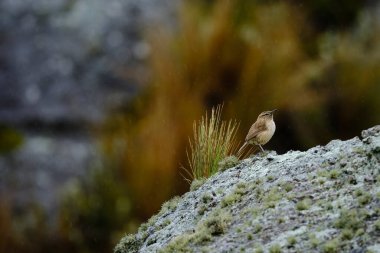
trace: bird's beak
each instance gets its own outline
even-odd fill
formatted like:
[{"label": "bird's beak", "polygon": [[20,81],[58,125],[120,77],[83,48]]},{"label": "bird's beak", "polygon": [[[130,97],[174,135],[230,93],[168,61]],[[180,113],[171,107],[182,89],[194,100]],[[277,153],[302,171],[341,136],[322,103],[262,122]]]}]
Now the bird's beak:
[{"label": "bird's beak", "polygon": [[271,115],[272,114],[276,111],[278,110],[276,109],[275,109],[271,111]]}]

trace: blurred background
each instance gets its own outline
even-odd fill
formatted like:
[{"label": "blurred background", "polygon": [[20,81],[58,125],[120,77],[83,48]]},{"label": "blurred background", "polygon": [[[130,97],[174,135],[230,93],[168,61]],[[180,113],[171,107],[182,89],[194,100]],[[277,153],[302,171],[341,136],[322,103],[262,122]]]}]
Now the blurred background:
[{"label": "blurred background", "polygon": [[380,123],[380,1],[366,0],[329,1],[325,0],[246,1],[242,0],[127,0],[0,0],[0,252],[110,252],[124,233],[133,233],[138,226],[158,210],[163,202],[188,190],[189,184],[181,177],[182,167],[187,165],[188,136],[192,136],[192,124],[213,106],[224,102],[224,118],[240,120],[239,138],[243,140],[250,126],[261,111],[277,108],[276,116],[277,132],[266,148],[282,153],[292,149],[305,150],[316,145],[323,145],[334,138],[347,139],[359,135],[360,131]]}]

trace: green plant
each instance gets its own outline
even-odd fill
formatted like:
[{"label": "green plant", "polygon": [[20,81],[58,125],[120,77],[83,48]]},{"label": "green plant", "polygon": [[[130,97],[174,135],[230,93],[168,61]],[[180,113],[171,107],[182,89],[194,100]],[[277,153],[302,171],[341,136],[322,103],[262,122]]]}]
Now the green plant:
[{"label": "green plant", "polygon": [[262,247],[261,246],[257,246],[254,252],[257,253],[263,253],[264,251]]},{"label": "green plant", "polygon": [[273,245],[269,248],[269,252],[272,253],[281,253],[281,246],[279,244],[275,244]]},{"label": "green plant", "polygon": [[290,182],[286,182],[283,186],[286,192],[291,192],[289,191],[293,190],[294,187],[292,183]]},{"label": "green plant", "polygon": [[309,209],[310,207],[311,202],[310,199],[307,198],[301,201],[297,202],[296,207],[297,210],[300,211]]},{"label": "green plant", "polygon": [[320,243],[318,238],[316,237],[312,237],[314,238],[310,238],[310,243],[313,248],[316,248],[318,245]]},{"label": "green plant", "polygon": [[341,238],[344,240],[351,240],[353,238],[354,234],[352,230],[350,229],[343,229],[341,233]]},{"label": "green plant", "polygon": [[369,193],[365,192],[362,195],[357,198],[357,200],[360,206],[364,206],[369,203],[372,199],[372,197]]},{"label": "green plant", "polygon": [[114,252],[117,253],[123,253],[128,252],[133,253],[137,253],[141,245],[141,241],[137,239],[135,235],[130,235],[124,236],[115,248]]},{"label": "green plant", "polygon": [[260,224],[256,224],[253,228],[253,232],[256,234],[260,232],[262,230],[262,226]]},{"label": "green plant", "polygon": [[222,234],[226,232],[230,221],[231,221],[231,215],[227,212],[220,209],[217,209],[212,213],[201,223],[199,227],[202,228],[206,228],[208,232],[212,235],[218,235]]},{"label": "green plant", "polygon": [[198,189],[205,183],[206,179],[207,178],[201,178],[197,179],[194,179],[191,183],[190,187],[190,191],[194,191]]},{"label": "green plant", "polygon": [[192,179],[207,178],[214,174],[218,171],[219,163],[226,157],[234,153],[236,153],[237,145],[235,138],[236,132],[238,128],[238,121],[230,120],[227,122],[222,120],[221,115],[223,106],[220,105],[212,109],[210,118],[207,114],[198,122],[194,122],[193,129],[193,141],[190,140],[190,154],[188,153],[189,170],[186,170],[191,178]]},{"label": "green plant", "polygon": [[221,204],[222,207],[224,207],[232,205],[232,204],[237,202],[240,201],[241,197],[241,195],[240,194],[232,193],[226,196],[226,197],[222,199]]},{"label": "green plant", "polygon": [[330,179],[337,179],[339,177],[340,173],[341,172],[336,169],[334,169],[330,171],[328,176],[329,176]]},{"label": "green plant", "polygon": [[333,253],[338,252],[339,246],[339,241],[336,239],[332,239],[334,240],[331,240],[325,243],[323,247],[323,252],[326,253]]},{"label": "green plant", "polygon": [[238,163],[239,165],[239,161],[238,157],[234,156],[229,156],[223,159],[219,162],[219,169],[220,171],[224,171],[237,165]]},{"label": "green plant", "polygon": [[289,236],[287,239],[288,245],[292,246],[296,244],[297,241],[295,236]]}]

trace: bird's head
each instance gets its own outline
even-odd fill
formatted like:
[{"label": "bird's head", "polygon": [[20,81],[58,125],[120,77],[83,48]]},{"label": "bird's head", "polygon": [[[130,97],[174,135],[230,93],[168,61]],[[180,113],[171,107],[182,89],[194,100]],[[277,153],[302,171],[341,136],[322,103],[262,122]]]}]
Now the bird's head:
[{"label": "bird's head", "polygon": [[261,113],[260,114],[258,117],[258,119],[273,119],[273,115],[276,110],[277,112],[277,109],[275,109],[271,111],[265,111]]}]

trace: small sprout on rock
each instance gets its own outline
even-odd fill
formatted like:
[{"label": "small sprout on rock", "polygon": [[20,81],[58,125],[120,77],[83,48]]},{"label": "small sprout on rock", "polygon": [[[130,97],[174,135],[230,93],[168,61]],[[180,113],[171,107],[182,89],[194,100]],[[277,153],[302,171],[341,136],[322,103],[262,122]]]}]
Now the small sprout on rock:
[{"label": "small sprout on rock", "polygon": [[286,192],[289,192],[293,190],[294,186],[291,182],[286,182],[283,186]]},{"label": "small sprout on rock", "polygon": [[198,213],[199,215],[203,215],[207,210],[207,206],[203,204],[201,205],[200,205],[198,209]]},{"label": "small sprout on rock", "polygon": [[293,201],[295,197],[295,194],[291,193],[290,193],[286,195],[286,197],[289,201]]},{"label": "small sprout on rock", "polygon": [[281,224],[285,222],[285,218],[284,217],[280,217],[278,220],[278,223]]},{"label": "small sprout on rock", "polygon": [[378,176],[377,174],[376,181],[379,185],[380,183],[380,173]]},{"label": "small sprout on rock", "polygon": [[296,209],[299,211],[306,210],[310,208],[311,200],[307,198],[306,199],[302,199],[304,200],[298,202],[296,205]]},{"label": "small sprout on rock", "polygon": [[218,165],[219,165],[219,171],[224,171],[230,168],[234,167],[239,164],[239,159],[235,156],[229,156],[220,161]]},{"label": "small sprout on rock", "polygon": [[243,189],[247,188],[247,184],[243,182],[239,182],[236,186],[238,188]]},{"label": "small sprout on rock", "polygon": [[[319,241],[314,233],[309,233],[308,236],[310,241],[312,245],[317,246],[319,242]],[[316,242],[316,245],[314,245],[313,242],[313,241]]]},{"label": "small sprout on rock", "polygon": [[231,219],[231,216],[226,212],[221,210],[217,210],[212,214],[203,222],[203,226],[207,228],[211,235],[219,235],[225,233],[226,230]]},{"label": "small sprout on rock", "polygon": [[195,234],[194,235],[194,242],[201,245],[212,240],[212,236],[209,231],[205,228],[200,228],[198,232]]},{"label": "small sprout on rock", "polygon": [[357,230],[355,234],[355,236],[360,236],[364,234],[365,234],[365,232],[363,228],[361,228]]},{"label": "small sprout on rock", "polygon": [[273,181],[274,177],[273,175],[268,175],[267,177],[267,181]]},{"label": "small sprout on rock", "polygon": [[157,239],[155,238],[149,238],[149,239],[146,244],[148,246],[153,244],[157,242]]},{"label": "small sprout on rock", "polygon": [[348,179],[349,184],[356,185],[357,183],[357,181],[355,177],[353,176],[349,176]]},{"label": "small sprout on rock", "polygon": [[277,188],[273,188],[266,194],[265,199],[267,201],[277,201],[281,199],[282,197],[282,196]]},{"label": "small sprout on rock", "polygon": [[122,238],[115,248],[114,252],[117,253],[126,253],[124,252],[136,253],[138,252],[142,244],[142,242],[136,238],[136,236],[131,234]]},{"label": "small sprout on rock", "polygon": [[223,199],[222,198],[221,205],[223,207],[224,207],[232,205],[232,204],[237,202],[240,201],[241,197],[241,196],[242,195],[233,193],[228,195]]},{"label": "small sprout on rock", "polygon": [[364,195],[363,194],[363,193],[362,189],[357,189],[357,191],[356,189],[354,193],[355,197],[357,197]]},{"label": "small sprout on rock", "polygon": [[336,228],[343,229],[351,229],[354,231],[358,230],[358,229],[363,227],[363,222],[360,218],[356,210],[343,210],[340,215],[338,219],[336,220],[334,224]]},{"label": "small sprout on rock", "polygon": [[316,248],[319,244],[320,242],[318,238],[316,237],[314,237],[310,239],[310,243],[313,248]]},{"label": "small sprout on rock", "polygon": [[331,240],[325,243],[325,245],[323,247],[323,252],[326,253],[334,253],[338,252],[339,247],[339,243],[337,239],[332,239],[334,240]]},{"label": "small sprout on rock", "polygon": [[241,196],[246,194],[247,192],[248,191],[244,188],[241,188],[237,187],[234,191],[234,193]]},{"label": "small sprout on rock", "polygon": [[276,202],[272,201],[271,202],[267,202],[265,205],[265,208],[268,208],[266,209],[271,208],[275,208],[276,204]]},{"label": "small sprout on rock", "polygon": [[330,171],[329,174],[329,178],[332,179],[337,179],[339,177],[340,173],[341,172],[336,169],[334,169]]},{"label": "small sprout on rock", "polygon": [[249,240],[252,240],[253,238],[253,236],[250,232],[247,236],[248,241]]},{"label": "small sprout on rock", "polygon": [[260,224],[256,224],[253,229],[253,231],[256,235],[258,233],[262,230],[262,226]]},{"label": "small sprout on rock", "polygon": [[354,233],[353,233],[352,229],[343,229],[341,233],[341,238],[344,240],[350,240],[354,237]]},{"label": "small sprout on rock", "polygon": [[318,172],[317,170],[317,175],[320,177],[328,177],[329,174],[328,171],[324,170],[319,170]]},{"label": "small sprout on rock", "polygon": [[259,199],[262,197],[263,192],[261,188],[256,188],[255,195],[256,198]]},{"label": "small sprout on rock", "polygon": [[254,252],[257,253],[264,253],[264,251],[262,247],[260,246],[256,247],[256,248]]},{"label": "small sprout on rock", "polygon": [[190,187],[190,191],[194,191],[198,189],[205,183],[207,179],[205,178],[202,178],[198,179],[194,179],[191,184]]},{"label": "small sprout on rock", "polygon": [[251,211],[252,216],[255,218],[257,217],[260,211],[258,208],[252,208]]},{"label": "small sprout on rock", "polygon": [[174,197],[170,200],[166,202],[162,205],[162,210],[159,212],[173,211],[175,210],[181,198],[177,196]]},{"label": "small sprout on rock", "polygon": [[369,193],[365,192],[364,194],[363,192],[363,195],[357,198],[359,205],[364,206],[366,205],[371,201],[372,197]]},{"label": "small sprout on rock", "polygon": [[281,246],[278,244],[272,244],[274,245],[270,246],[269,251],[271,253],[281,253]]},{"label": "small sprout on rock", "polygon": [[333,206],[331,202],[330,202],[326,204],[326,209],[329,210],[333,210]]},{"label": "small sprout on rock", "polygon": [[[163,248],[158,251],[160,253],[167,253],[186,252],[191,252],[189,245],[191,241],[197,240],[196,236],[203,236],[198,234],[190,233],[184,233],[180,235],[179,235],[174,238]],[[130,251],[125,251],[128,252]]]},{"label": "small sprout on rock", "polygon": [[202,196],[202,201],[205,205],[206,204],[212,201],[213,199],[213,198],[210,194],[206,193]]},{"label": "small sprout on rock", "polygon": [[171,220],[170,219],[166,219],[162,222],[161,227],[165,227],[169,225],[171,222]]},{"label": "small sprout on rock", "polygon": [[295,245],[297,241],[295,236],[289,236],[287,239],[288,245],[291,246]]}]

